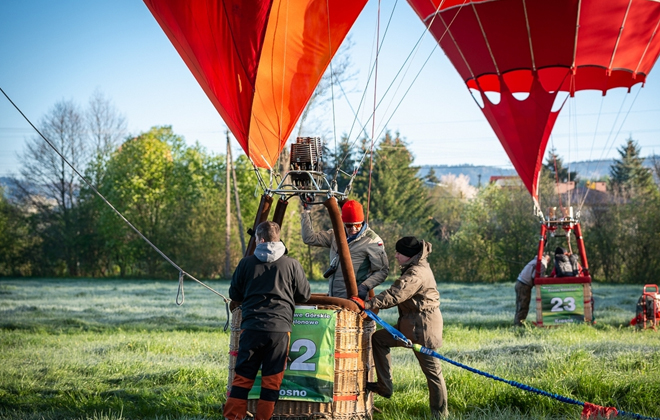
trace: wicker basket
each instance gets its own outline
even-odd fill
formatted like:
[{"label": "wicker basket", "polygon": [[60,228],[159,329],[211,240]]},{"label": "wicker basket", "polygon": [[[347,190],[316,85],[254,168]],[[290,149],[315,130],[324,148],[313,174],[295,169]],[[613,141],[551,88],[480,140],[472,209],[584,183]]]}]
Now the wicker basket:
[{"label": "wicker basket", "polygon": [[[335,369],[333,395],[333,402],[325,403],[303,401],[281,400],[276,403],[273,419],[301,420],[306,419],[335,419],[339,420],[360,419],[372,419],[373,398],[371,393],[365,391],[367,381],[373,381],[374,372],[373,367],[371,343],[371,336],[375,330],[375,323],[364,319],[357,313],[335,306],[318,305],[318,309],[335,310],[337,314],[335,332]],[[229,359],[228,394],[235,374],[235,367],[240,335],[241,309],[237,308],[232,313]],[[249,400],[248,411],[255,413],[257,400]]]}]

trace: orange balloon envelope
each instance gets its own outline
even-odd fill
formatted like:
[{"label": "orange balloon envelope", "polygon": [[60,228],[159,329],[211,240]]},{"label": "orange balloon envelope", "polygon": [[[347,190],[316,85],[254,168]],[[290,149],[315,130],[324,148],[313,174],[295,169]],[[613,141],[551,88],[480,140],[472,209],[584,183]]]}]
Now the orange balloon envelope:
[{"label": "orange balloon envelope", "polygon": [[[588,89],[607,90],[618,87],[630,88],[637,83],[644,83],[660,52],[660,2],[646,0],[407,0],[426,24],[469,88],[479,91],[484,104],[483,111],[528,190],[537,202],[539,176],[546,145],[560,109],[552,111],[558,91],[571,92]],[[500,94],[499,102],[490,101],[484,92],[496,92]]]},{"label": "orange balloon envelope", "polygon": [[365,0],[143,0],[189,68],[248,156],[259,167],[273,167],[292,130],[335,53],[366,3]]}]

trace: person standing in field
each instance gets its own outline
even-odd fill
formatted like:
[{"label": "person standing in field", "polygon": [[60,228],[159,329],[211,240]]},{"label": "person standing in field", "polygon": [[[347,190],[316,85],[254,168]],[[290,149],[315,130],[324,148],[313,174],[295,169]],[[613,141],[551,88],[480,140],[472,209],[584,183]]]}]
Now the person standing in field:
[{"label": "person standing in field", "polygon": [[257,245],[253,255],[243,258],[239,263],[233,275],[229,291],[230,298],[234,301],[241,302],[242,313],[241,332],[233,382],[224,409],[224,418],[231,420],[241,420],[245,418],[247,410],[248,396],[260,367],[262,372],[261,392],[254,418],[258,420],[267,420],[271,418],[278,398],[288,355],[290,336],[296,303],[306,302],[310,297],[310,286],[300,263],[296,260],[287,256],[287,249],[280,240],[280,226],[273,222],[267,221],[258,225],[255,232]]},{"label": "person standing in field", "polygon": [[[362,205],[354,200],[347,200],[341,208],[341,217],[346,233],[348,245],[358,288],[358,295],[361,299],[365,299],[369,291],[384,281],[389,273],[389,264],[382,239],[366,224]],[[320,247],[330,248],[330,258],[331,264],[330,269],[326,272],[329,279],[329,296],[347,298],[347,292],[339,261],[336,241],[333,229],[323,232],[315,232],[313,228],[309,210],[305,209],[301,214],[302,239],[305,244]]]},{"label": "person standing in field", "polygon": [[[537,259],[535,256],[523,269],[518,276],[515,286],[516,300],[516,310],[514,318],[514,326],[522,326],[522,321],[526,320],[528,313],[531,299],[532,289],[534,285],[534,278],[536,274],[536,269]],[[541,261],[541,276],[543,276],[551,258],[548,254],[543,254]]]},{"label": "person standing in field", "polygon": [[[432,244],[413,237],[405,237],[397,240],[395,257],[401,268],[401,275],[391,287],[365,302],[356,297],[352,299],[363,309],[385,309],[398,306],[399,317],[395,328],[413,343],[432,349],[442,347],[443,320],[439,305],[439,294],[433,273],[428,262],[428,257],[432,250]],[[372,335],[373,354],[377,376],[377,382],[367,382],[366,389],[389,399],[393,392],[390,348],[404,346],[402,342],[393,338],[387,330],[382,329]],[[427,380],[431,413],[434,418],[446,417],[448,413],[447,400],[447,391],[440,360],[431,356],[416,352],[414,353]]]}]

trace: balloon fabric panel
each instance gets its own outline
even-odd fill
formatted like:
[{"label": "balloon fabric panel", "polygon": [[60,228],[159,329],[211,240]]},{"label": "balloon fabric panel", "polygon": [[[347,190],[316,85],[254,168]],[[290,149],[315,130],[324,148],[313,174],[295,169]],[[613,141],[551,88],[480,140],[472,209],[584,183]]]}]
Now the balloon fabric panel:
[{"label": "balloon fabric panel", "polygon": [[365,4],[367,0],[202,0],[191,2],[175,0],[144,0],[146,4],[245,152],[258,167],[273,168],[280,152],[328,65]]},{"label": "balloon fabric panel", "polygon": [[[551,1],[509,0],[478,1],[474,0],[408,0],[421,19],[431,26],[430,30],[469,88],[476,90],[482,97],[484,105],[482,109],[524,183],[534,198],[538,200],[538,179],[547,142],[558,114],[552,107],[558,91],[574,92],[594,88],[603,92],[618,87],[630,88],[637,83],[643,83],[660,52],[660,34],[655,34],[660,22],[660,3],[646,0],[555,0]],[[490,102],[484,92],[499,92],[499,103]],[[518,100],[513,93],[524,93],[528,97]]]}]

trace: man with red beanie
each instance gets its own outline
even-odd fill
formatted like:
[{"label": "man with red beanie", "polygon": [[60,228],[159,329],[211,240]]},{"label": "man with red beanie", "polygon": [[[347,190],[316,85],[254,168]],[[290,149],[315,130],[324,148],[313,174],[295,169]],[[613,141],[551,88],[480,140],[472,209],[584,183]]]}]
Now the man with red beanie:
[{"label": "man with red beanie", "polygon": [[[397,240],[395,257],[401,268],[401,275],[392,286],[364,303],[364,309],[385,309],[398,306],[399,316],[396,328],[415,344],[419,344],[427,348],[436,349],[442,345],[443,321],[439,306],[439,294],[434,276],[427,259],[432,249],[431,243],[409,236]],[[373,358],[377,374],[377,382],[367,382],[366,389],[389,399],[393,393],[390,348],[403,346],[402,342],[393,338],[387,330],[381,329],[372,335]],[[414,353],[427,380],[432,418],[437,418],[448,416],[447,403],[447,391],[439,359],[418,352]]]},{"label": "man with red beanie", "polygon": [[[389,270],[389,266],[382,239],[372,230],[368,226],[364,219],[363,205],[354,200],[347,200],[342,207],[341,215],[346,233],[348,245],[358,288],[358,294],[360,298],[365,299],[369,290],[382,283],[387,277]],[[342,271],[339,265],[338,250],[333,229],[322,232],[315,232],[313,228],[309,210],[305,209],[301,214],[302,238],[305,244],[313,246],[330,248],[330,267],[323,275],[329,279],[329,296],[344,298],[348,298]]]}]

